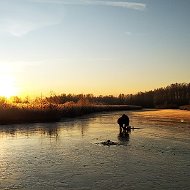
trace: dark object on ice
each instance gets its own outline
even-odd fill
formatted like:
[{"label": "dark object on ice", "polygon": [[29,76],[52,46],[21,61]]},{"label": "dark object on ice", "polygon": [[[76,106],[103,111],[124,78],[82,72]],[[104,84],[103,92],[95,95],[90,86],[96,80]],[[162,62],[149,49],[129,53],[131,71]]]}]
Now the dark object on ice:
[{"label": "dark object on ice", "polygon": [[118,143],[108,140],[104,142],[101,142],[101,144],[109,146],[112,145],[118,145]]},{"label": "dark object on ice", "polygon": [[129,125],[129,117],[125,114],[123,114],[117,121],[118,125],[119,123],[120,130],[120,134],[123,130],[123,132],[130,131],[131,129],[131,127]]}]

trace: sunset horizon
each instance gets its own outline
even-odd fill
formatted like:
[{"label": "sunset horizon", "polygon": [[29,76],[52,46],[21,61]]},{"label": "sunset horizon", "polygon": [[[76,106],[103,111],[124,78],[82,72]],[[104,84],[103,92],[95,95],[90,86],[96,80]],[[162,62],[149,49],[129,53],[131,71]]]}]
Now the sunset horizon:
[{"label": "sunset horizon", "polygon": [[76,94],[117,95],[121,93],[126,94],[148,91],[157,88],[164,87],[173,83],[188,83],[190,66],[189,62],[190,58],[189,52],[190,48],[189,41],[190,37],[189,16],[189,1],[166,1],[152,2],[147,0],[131,1],[108,1],[58,0],[7,0],[5,1],[0,1],[0,38],[1,42],[0,47],[1,51],[0,60],[0,96],[40,96],[41,93],[47,95],[53,92],[57,94],[66,93]]},{"label": "sunset horizon", "polygon": [[190,76],[190,0],[0,0],[0,150],[0,190],[20,189],[18,190],[115,190],[185,190],[190,189]]}]

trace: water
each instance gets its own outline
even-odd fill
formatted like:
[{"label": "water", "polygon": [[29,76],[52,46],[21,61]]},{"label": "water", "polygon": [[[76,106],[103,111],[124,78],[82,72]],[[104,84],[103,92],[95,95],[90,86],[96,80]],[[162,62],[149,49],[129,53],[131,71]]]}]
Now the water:
[{"label": "water", "polygon": [[[56,123],[40,124],[29,124],[2,126],[0,128],[0,190],[19,189],[29,189],[33,190],[44,189],[48,190],[59,189],[77,190],[78,189],[88,190],[93,189],[128,189],[172,189],[190,189],[190,112],[179,110],[148,110],[144,111],[126,111],[131,121],[131,126],[139,128],[133,131],[129,134],[129,138],[121,138],[119,135],[119,129],[116,121],[124,112],[99,113],[81,117],[76,119],[71,119]],[[117,143],[119,145],[107,146],[102,145],[101,142],[109,140],[108,139]]]}]

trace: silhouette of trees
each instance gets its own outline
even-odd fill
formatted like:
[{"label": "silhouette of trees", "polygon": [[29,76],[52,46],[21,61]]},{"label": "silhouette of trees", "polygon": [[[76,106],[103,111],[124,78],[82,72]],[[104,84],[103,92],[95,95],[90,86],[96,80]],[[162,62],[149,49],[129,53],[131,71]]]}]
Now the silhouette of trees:
[{"label": "silhouette of trees", "polygon": [[190,104],[190,83],[176,83],[168,86],[145,92],[139,92],[136,94],[126,94],[128,95],[121,94],[120,93],[118,97],[111,95],[105,96],[99,95],[101,96],[95,96],[92,94],[86,94],[88,95],[81,94],[77,95],[67,94],[69,95],[64,94],[57,96],[52,96],[47,98],[47,100],[53,103],[58,103],[62,104],[68,102],[73,102],[77,103],[77,102],[82,100],[91,103],[95,104],[112,105],[126,105],[124,104],[136,105],[148,108],[177,108],[180,106]]},{"label": "silhouette of trees", "polygon": [[[83,105],[88,105],[92,104],[99,105],[134,105],[141,106],[147,108],[177,108],[180,106],[186,105],[190,104],[190,83],[176,83],[168,86],[149,91],[145,92],[139,92],[135,94],[126,94],[128,95],[122,94],[122,93],[117,96],[110,95],[102,96],[104,95],[95,96],[92,94],[63,94],[57,95],[52,93],[49,97],[37,98],[35,99],[34,103],[43,104],[51,104],[55,105],[64,104],[73,104],[77,103]],[[29,97],[25,97],[25,99],[22,99],[16,96],[12,97],[12,102],[16,104],[22,103],[27,104],[30,102]],[[7,101],[5,97],[0,97],[0,105],[5,105]]]},{"label": "silhouette of trees", "polygon": [[128,98],[127,102],[128,104],[132,104],[139,105],[144,107],[148,107],[153,108],[151,107],[168,108],[177,108],[180,106],[190,104],[190,82],[189,84],[185,83],[174,83],[176,84],[172,84],[164,88],[160,88],[156,89],[153,91],[144,92],[144,93],[141,92],[134,95],[130,95]]}]

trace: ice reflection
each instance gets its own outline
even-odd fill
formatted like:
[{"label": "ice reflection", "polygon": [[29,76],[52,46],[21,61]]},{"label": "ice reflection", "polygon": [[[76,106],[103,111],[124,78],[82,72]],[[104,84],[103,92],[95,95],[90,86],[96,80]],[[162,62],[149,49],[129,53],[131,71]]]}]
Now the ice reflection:
[{"label": "ice reflection", "polygon": [[[148,110],[144,111],[129,111],[125,112],[129,117],[131,126],[137,128],[126,134],[120,134],[117,120],[124,112],[120,112],[100,113],[73,119],[68,119],[61,122],[41,124],[28,124],[0,126],[0,189],[74,189],[117,189],[121,190],[126,189],[188,189],[190,185],[189,179],[190,175],[189,171],[190,167],[190,133],[189,129],[190,123],[190,112],[175,110],[157,110],[153,111]],[[114,142],[113,146],[102,146],[99,142]]]},{"label": "ice reflection", "polygon": [[48,124],[30,124],[12,125],[6,125],[0,126],[0,138],[7,137],[18,138],[23,136],[27,136],[27,137],[39,135],[48,136],[51,138],[53,137],[57,137],[59,132],[59,128],[56,122],[51,124],[47,123]]},{"label": "ice reflection", "polygon": [[130,133],[129,135],[130,132],[124,133],[126,132],[122,132],[118,134],[118,138],[119,142],[126,144],[129,140],[130,136]]}]

